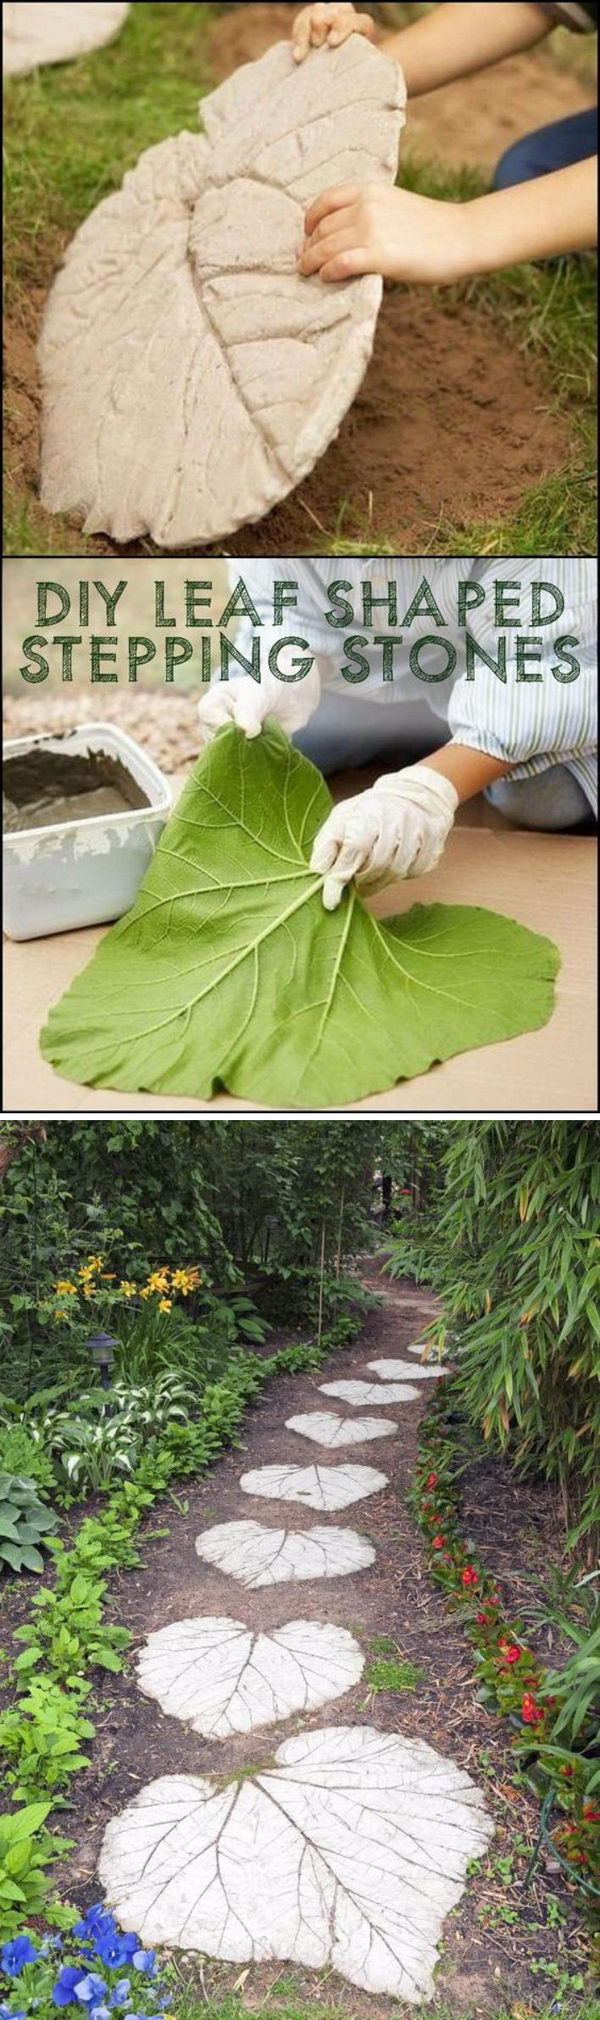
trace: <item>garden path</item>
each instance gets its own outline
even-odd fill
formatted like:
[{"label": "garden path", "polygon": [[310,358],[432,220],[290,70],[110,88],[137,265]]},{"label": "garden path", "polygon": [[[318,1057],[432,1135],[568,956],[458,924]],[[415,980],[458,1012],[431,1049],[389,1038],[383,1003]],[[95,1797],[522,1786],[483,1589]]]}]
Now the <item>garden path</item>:
[{"label": "garden path", "polygon": [[[483,1792],[438,1717],[420,1720],[420,1680],[405,1721],[393,1690],[380,1695],[369,1688],[369,1654],[380,1648],[397,1657],[401,1640],[381,1632],[396,1623],[375,1601],[375,1587],[404,1515],[398,1491],[410,1480],[416,1414],[427,1387],[385,1381],[399,1366],[385,1351],[376,1364],[381,1380],[361,1385],[394,1416],[385,1420],[387,1474],[345,1459],[306,1466],[295,1464],[299,1436],[278,1384],[266,1448],[260,1408],[250,1422],[250,1456],[274,1461],[237,1472],[237,1493],[227,1495],[232,1520],[204,1523],[194,1540],[188,1530],[185,1592],[178,1578],[154,1605],[136,1665],[148,1739],[139,1791],[104,1828],[98,1863],[102,1885],[121,1922],[154,1942],[236,1963],[281,1959],[309,1968],[336,1970],[360,1991],[418,2001],[431,1995],[445,1917],[462,1899],[469,1861],[484,1851],[495,1829]],[[385,1306],[368,1321],[368,1338],[344,1356],[353,1389],[373,1345],[412,1352],[409,1373],[424,1373],[416,1348],[433,1303],[427,1294],[385,1295]],[[281,1524],[285,1522],[286,1548],[316,1544],[308,1510],[324,1515],[361,1499],[361,1533],[320,1524],[321,1559],[297,1609],[292,1589],[299,1572],[281,1552]],[[336,1536],[338,1548],[371,1558],[339,1580],[339,1566],[327,1553]],[[302,1403],[346,1387],[302,1376]],[[401,1659],[413,1655],[414,1621],[403,1603]],[[309,1411],[299,1417],[303,1437],[317,1416],[317,1444],[323,1441],[323,1417]],[[256,1503],[256,1518],[243,1519],[240,1489]],[[342,1423],[356,1440],[362,1421],[356,1412]],[[259,1550],[261,1570],[248,1572],[248,1554]],[[411,1415],[410,1458],[404,1449],[407,1412]],[[261,1588],[276,1561],[276,1587]],[[331,1415],[325,1415],[325,1443],[331,1440]],[[194,1752],[197,1736],[205,1743],[201,1758]]]}]

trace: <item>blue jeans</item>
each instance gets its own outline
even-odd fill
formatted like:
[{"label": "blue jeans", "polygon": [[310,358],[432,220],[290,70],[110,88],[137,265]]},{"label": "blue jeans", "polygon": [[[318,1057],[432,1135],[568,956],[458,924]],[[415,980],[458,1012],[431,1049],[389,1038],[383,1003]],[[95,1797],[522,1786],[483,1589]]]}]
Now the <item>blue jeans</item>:
[{"label": "blue jeans", "polygon": [[492,187],[497,190],[520,184],[568,166],[597,153],[597,107],[592,106],[581,111],[543,126],[513,143],[501,157],[495,170]]}]

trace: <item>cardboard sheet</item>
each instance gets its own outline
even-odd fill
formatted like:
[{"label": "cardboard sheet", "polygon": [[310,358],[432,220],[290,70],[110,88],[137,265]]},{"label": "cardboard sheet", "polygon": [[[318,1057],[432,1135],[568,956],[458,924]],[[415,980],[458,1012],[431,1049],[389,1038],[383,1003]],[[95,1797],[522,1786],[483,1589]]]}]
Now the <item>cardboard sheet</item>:
[{"label": "cardboard sheet", "polygon": [[[530,1111],[595,1109],[597,1098],[596,1031],[596,843],[589,837],[536,834],[495,826],[457,826],[438,869],[428,877],[398,886],[381,897],[374,907],[381,917],[408,908],[417,900],[473,903],[501,911],[557,941],[562,960],[554,1018],[542,1031],[460,1055],[414,1079],[356,1105],[356,1111]],[[139,1094],[125,1095],[77,1086],[60,1078],[41,1057],[37,1040],[49,1008],[92,955],[103,929],[94,929],[27,942],[5,942],[4,1037],[4,1101],[7,1111],[92,1112],[125,1111],[165,1113],[251,1111],[251,1105],[224,1094],[211,1103]]]}]

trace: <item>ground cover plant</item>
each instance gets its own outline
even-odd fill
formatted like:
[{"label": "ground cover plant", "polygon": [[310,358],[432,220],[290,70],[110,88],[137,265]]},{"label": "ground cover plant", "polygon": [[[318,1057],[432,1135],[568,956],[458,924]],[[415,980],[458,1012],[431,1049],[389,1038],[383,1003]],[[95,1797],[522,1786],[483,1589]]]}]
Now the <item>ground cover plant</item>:
[{"label": "ground cover plant", "polygon": [[[275,553],[413,550],[446,553],[454,543],[463,552],[594,551],[594,274],[591,260],[524,267],[450,291],[390,290],[385,300],[376,354],[349,427],[289,505],[269,517],[263,537]],[[65,245],[95,204],[113,189],[145,148],[196,122],[197,101],[226,70],[265,47],[265,8],[243,8],[252,25],[237,25],[240,9],[147,2],[140,11],[132,8],[117,44],[76,63],[9,82],[7,93],[8,460],[6,546],[8,553],[107,552],[109,541],[86,537],[38,504],[38,422],[35,345],[46,295]],[[430,195],[452,199],[486,186],[481,166],[459,167],[456,155],[441,163],[433,126],[402,148],[402,180]],[[581,70],[586,90],[591,52],[566,35],[551,52],[533,60],[541,124],[555,111],[554,80]],[[503,146],[504,93],[492,102],[486,83],[489,159]],[[277,8],[276,33],[288,32],[294,10]],[[426,421],[428,404],[437,403],[435,441]],[[450,384],[444,368],[451,353],[458,371]],[[409,440],[403,418],[407,405],[414,417]],[[470,105],[465,105],[463,131],[470,133]],[[454,496],[448,492],[447,468],[454,470]],[[526,75],[519,82],[525,103]]]}]

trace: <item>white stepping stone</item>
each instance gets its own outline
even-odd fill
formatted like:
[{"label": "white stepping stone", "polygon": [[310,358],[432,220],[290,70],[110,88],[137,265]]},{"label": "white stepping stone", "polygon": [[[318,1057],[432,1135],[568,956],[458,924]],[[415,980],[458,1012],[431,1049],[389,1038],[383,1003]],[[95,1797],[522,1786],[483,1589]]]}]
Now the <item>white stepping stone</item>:
[{"label": "white stepping stone", "polygon": [[[342,1381],[319,1385],[320,1392],[326,1395],[333,1396],[353,1405],[362,1405],[383,1404],[387,1406],[396,1402],[410,1401],[418,1397],[418,1390],[409,1385],[388,1383],[369,1383],[359,1380],[342,1380]],[[411,1368],[411,1378],[415,1371]]]},{"label": "white stepping stone", "polygon": [[445,1372],[443,1368],[436,1363],[423,1363],[418,1366],[406,1361],[391,1359],[382,1359],[367,1364],[368,1368],[383,1379],[400,1380],[407,1375],[412,1379],[434,1379],[443,1376]]},{"label": "white stepping stone", "polygon": [[40,346],[44,399],[41,497],[46,510],[71,512],[88,533],[103,530],[120,543],[145,536],[170,549],[212,541],[265,514],[305,478],[333,439],[361,383],[370,356],[383,289],[382,277],[364,274],[335,287],[297,272],[305,211],[326,185],[373,180],[389,188],[396,178],[405,89],[397,64],[354,35],[342,47],[315,49],[299,67],[287,42],[279,43],[257,62],[242,67],[200,106],[203,134],[184,131],[147,150],[116,192],[100,203],[75,236],[50,295]]},{"label": "white stepping stone", "polygon": [[385,1436],[397,1434],[397,1426],[393,1421],[379,1417],[366,1417],[358,1419],[344,1419],[332,1412],[311,1412],[286,1421],[286,1428],[329,1448],[370,1441]]},{"label": "white stepping stone", "polygon": [[5,74],[24,74],[40,66],[77,58],[112,40],[119,31],[129,11],[129,4],[115,4],[115,0],[77,0],[73,4],[68,0],[25,0],[7,1],[3,8],[3,63]]},{"label": "white stepping stone", "polygon": [[310,1620],[295,1620],[271,1633],[254,1633],[241,1622],[223,1617],[190,1619],[172,1624],[150,1635],[136,1663],[140,1687],[146,1695],[157,1700],[164,1712],[181,1720],[206,1737],[221,1739],[287,1718],[294,1712],[309,1711],[346,1692],[360,1680],[365,1658],[349,1631]]},{"label": "white stepping stone", "polygon": [[193,1776],[166,1776],[150,1783],[106,1829],[98,1867],[108,1905],[125,1928],[134,1927],[144,1945],[165,1944],[235,1963],[280,1959],[316,1969],[335,1969],[359,1989],[419,2003],[434,1997],[433,1975],[444,1919],[461,1898],[469,1861],[483,1853],[495,1829],[481,1793],[468,1774],[423,1742],[360,1726],[319,1729],[288,1740],[277,1750],[273,1767],[237,1781],[221,1782]]},{"label": "white stepping stone", "polygon": [[195,1547],[198,1555],[252,1591],[284,1582],[300,1582],[351,1575],[371,1565],[375,1558],[375,1549],[367,1540],[352,1529],[316,1526],[305,1531],[268,1528],[252,1519],[218,1525],[204,1532],[197,1538]]},{"label": "white stepping stone", "polygon": [[380,1491],[388,1485],[387,1476],[369,1467],[357,1465],[332,1467],[316,1465],[309,1467],[271,1465],[246,1473],[241,1478],[239,1484],[244,1493],[262,1497],[295,1502],[327,1512],[337,1510]]}]

